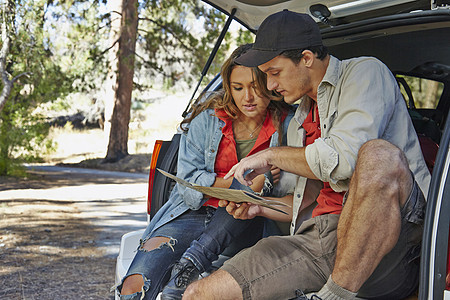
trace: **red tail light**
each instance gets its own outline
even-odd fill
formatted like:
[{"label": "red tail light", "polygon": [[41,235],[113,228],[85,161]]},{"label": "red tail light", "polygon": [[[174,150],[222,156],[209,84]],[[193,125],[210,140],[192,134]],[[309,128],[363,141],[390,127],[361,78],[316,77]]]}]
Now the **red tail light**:
[{"label": "red tail light", "polygon": [[154,180],[155,176],[157,160],[162,146],[163,141],[161,140],[156,140],[152,154],[150,166],[149,177],[148,191],[147,208],[147,213],[149,214],[151,213],[151,209],[152,193]]}]

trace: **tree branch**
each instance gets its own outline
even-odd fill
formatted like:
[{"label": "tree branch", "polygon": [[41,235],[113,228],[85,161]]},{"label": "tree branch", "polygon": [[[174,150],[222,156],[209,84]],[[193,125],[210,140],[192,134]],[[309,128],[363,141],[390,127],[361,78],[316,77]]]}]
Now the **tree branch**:
[{"label": "tree branch", "polygon": [[135,56],[141,60],[142,60],[143,64],[144,65],[151,68],[157,72],[165,77],[168,77],[168,75],[160,68],[153,66],[149,63],[147,61],[145,58],[135,52]]},{"label": "tree branch", "polygon": [[17,81],[20,77],[25,76],[29,78],[32,73],[30,72],[24,72],[14,77],[11,81],[13,83]]},{"label": "tree branch", "polygon": [[118,11],[113,10],[112,9],[111,14],[114,13],[118,14],[121,18],[122,17],[122,13]]},{"label": "tree branch", "polygon": [[111,46],[105,49],[105,50],[100,53],[101,57],[103,55],[111,49],[120,41],[120,36]]},{"label": "tree branch", "polygon": [[[165,25],[161,24],[155,20],[148,18],[138,18],[139,22],[141,20],[149,21],[162,28],[166,30],[171,33],[174,38],[180,43],[183,48],[189,51],[195,51],[195,49],[193,49],[184,43],[174,32],[171,28]],[[140,31],[144,31],[146,30],[140,29],[138,30]]]}]

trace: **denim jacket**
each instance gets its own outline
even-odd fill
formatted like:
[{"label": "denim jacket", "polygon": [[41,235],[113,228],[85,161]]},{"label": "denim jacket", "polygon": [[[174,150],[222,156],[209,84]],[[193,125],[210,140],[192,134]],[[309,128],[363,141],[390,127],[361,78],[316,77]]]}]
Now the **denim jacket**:
[{"label": "denim jacket", "polygon": [[[214,110],[208,109],[201,113],[190,122],[188,132],[181,135],[178,155],[177,176],[189,182],[205,186],[212,186],[215,180],[214,168],[217,152],[222,136],[222,129],[225,124],[225,122],[216,117]],[[189,209],[196,210],[200,209],[206,200],[204,198],[202,193],[176,184],[168,200],[151,220],[146,230],[151,232],[179,216]],[[291,112],[285,119],[283,123],[284,141],[286,140],[287,127],[293,114]],[[272,135],[270,142],[270,147],[279,146],[278,139],[278,131]]]},{"label": "denim jacket", "polygon": [[[334,191],[340,192],[348,190],[349,182],[355,168],[358,150],[366,142],[373,139],[383,139],[399,147],[405,154],[414,177],[426,198],[431,177],[422,155],[420,145],[406,107],[405,101],[391,72],[383,63],[373,57],[361,57],[341,61],[331,55],[327,71],[318,88],[317,101],[320,122],[321,136],[305,148],[305,153],[307,162],[313,173],[323,182],[329,182]],[[288,146],[304,147],[305,133],[302,124],[308,114],[313,100],[304,95],[288,128]],[[291,225],[291,234],[295,232],[298,210],[305,196],[316,195],[307,189],[316,186],[304,177],[299,177],[295,188],[293,208],[293,219]]]}]

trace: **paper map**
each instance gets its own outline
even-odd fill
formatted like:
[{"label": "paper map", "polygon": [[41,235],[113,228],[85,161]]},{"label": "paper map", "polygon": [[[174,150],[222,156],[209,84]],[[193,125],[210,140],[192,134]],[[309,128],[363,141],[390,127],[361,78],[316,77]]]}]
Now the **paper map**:
[{"label": "paper map", "polygon": [[285,214],[288,214],[274,206],[285,206],[290,207],[284,203],[279,201],[266,199],[255,194],[242,190],[231,189],[214,187],[207,187],[195,184],[190,183],[169,173],[157,168],[158,171],[164,175],[174,180],[178,183],[186,187],[193,189],[211,197],[222,199],[237,203],[241,203],[246,202],[255,204],[263,206]]}]

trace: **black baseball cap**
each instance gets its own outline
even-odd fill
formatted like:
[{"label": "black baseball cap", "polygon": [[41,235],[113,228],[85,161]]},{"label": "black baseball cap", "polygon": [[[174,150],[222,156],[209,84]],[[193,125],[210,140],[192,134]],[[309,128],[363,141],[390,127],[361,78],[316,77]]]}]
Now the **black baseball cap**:
[{"label": "black baseball cap", "polygon": [[253,67],[266,63],[286,50],[303,49],[314,46],[322,46],[322,39],[318,26],[311,16],[307,14],[293,12],[286,9],[269,16],[262,22],[257,32],[255,42],[252,48],[247,52],[238,58],[236,62],[244,66]]}]

